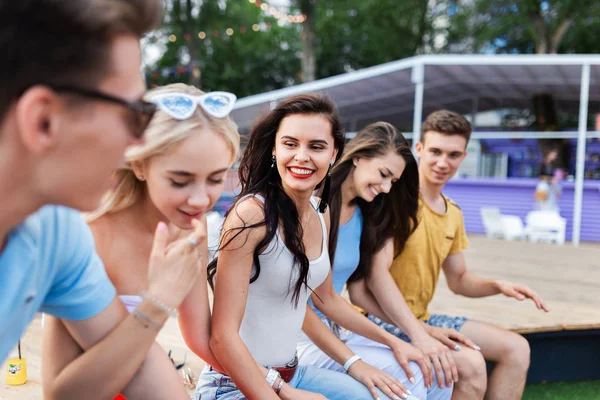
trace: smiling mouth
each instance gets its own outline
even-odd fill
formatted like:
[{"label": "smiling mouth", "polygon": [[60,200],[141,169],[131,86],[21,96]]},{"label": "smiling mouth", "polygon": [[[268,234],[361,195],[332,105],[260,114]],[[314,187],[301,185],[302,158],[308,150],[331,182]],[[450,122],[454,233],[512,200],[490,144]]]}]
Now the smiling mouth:
[{"label": "smiling mouth", "polygon": [[180,209],[177,210],[188,217],[193,218],[197,218],[201,216],[203,214],[200,211],[192,213],[184,211]]},{"label": "smiling mouth", "polygon": [[293,177],[298,178],[305,179],[311,177],[315,172],[315,170],[304,168],[292,167],[288,167],[287,169]]},{"label": "smiling mouth", "polygon": [[369,191],[376,197],[379,193],[374,187],[370,186],[369,187]]}]

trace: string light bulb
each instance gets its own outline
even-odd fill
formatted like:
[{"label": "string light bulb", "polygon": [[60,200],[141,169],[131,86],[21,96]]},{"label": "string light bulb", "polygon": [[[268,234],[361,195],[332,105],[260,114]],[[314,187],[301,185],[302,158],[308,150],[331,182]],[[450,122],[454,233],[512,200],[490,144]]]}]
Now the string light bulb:
[{"label": "string light bulb", "polygon": [[288,14],[281,12],[275,7],[269,5],[266,1],[256,0],[249,0],[249,2],[264,11],[266,15],[270,15],[277,19],[278,25],[282,26],[286,23],[303,23],[306,19],[306,15],[296,15]]}]

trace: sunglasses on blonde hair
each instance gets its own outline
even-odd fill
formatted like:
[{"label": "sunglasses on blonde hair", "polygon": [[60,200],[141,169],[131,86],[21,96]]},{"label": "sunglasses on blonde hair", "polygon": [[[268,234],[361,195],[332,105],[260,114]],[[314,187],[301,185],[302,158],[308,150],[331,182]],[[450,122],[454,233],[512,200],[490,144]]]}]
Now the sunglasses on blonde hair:
[{"label": "sunglasses on blonde hair", "polygon": [[199,106],[208,114],[216,118],[223,118],[229,115],[233,109],[237,97],[233,93],[218,91],[214,91],[198,96],[178,92],[164,93],[158,94],[150,97],[149,100],[156,105],[159,109],[175,119],[182,120],[190,118],[193,114],[198,106]]}]

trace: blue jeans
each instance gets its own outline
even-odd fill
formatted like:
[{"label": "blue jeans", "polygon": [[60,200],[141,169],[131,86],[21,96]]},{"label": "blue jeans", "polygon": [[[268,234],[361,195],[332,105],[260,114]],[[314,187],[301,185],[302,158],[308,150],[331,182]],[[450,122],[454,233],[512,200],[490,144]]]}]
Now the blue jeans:
[{"label": "blue jeans", "polygon": [[[321,394],[330,400],[373,400],[373,397],[367,387],[347,374],[309,366],[298,366],[295,375],[288,384],[295,388]],[[206,366],[199,377],[194,399],[201,400],[242,400],[246,398],[228,376],[222,374]],[[380,400],[390,400],[384,393],[379,392]],[[409,399],[417,400],[412,395]]]}]

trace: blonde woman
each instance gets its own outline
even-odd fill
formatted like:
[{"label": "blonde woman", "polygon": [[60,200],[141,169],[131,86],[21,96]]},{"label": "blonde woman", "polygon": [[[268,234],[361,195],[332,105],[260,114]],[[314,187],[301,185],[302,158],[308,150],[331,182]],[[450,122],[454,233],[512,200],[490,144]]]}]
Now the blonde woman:
[{"label": "blonde woman", "polygon": [[[174,84],[149,92],[147,98],[159,107],[145,134],[145,142],[131,146],[125,152],[125,166],[116,171],[114,188],[107,194],[101,207],[88,218],[98,252],[119,296],[131,313],[148,294],[148,260],[151,254],[154,229],[160,221],[167,224],[171,241],[193,229],[206,229],[206,214],[221,195],[227,172],[236,159],[239,147],[239,135],[236,126],[228,116],[236,99],[233,94],[221,92],[205,93],[188,85]],[[43,366],[44,393],[46,398],[111,398],[122,392],[129,399],[190,399],[163,349],[155,343],[146,358],[163,358],[161,379],[143,387],[128,384],[134,375],[149,373],[145,366],[125,364],[118,354],[97,354],[99,360],[109,359],[113,362],[98,362],[94,368],[83,370],[73,368],[74,362],[82,351],[59,319],[47,318],[44,330]],[[178,309],[181,330],[189,347],[209,364],[218,365],[209,348],[210,316],[206,280],[207,245],[205,241],[200,243],[202,270],[195,286]],[[161,325],[150,319],[146,322],[149,329],[160,329]]]}]

